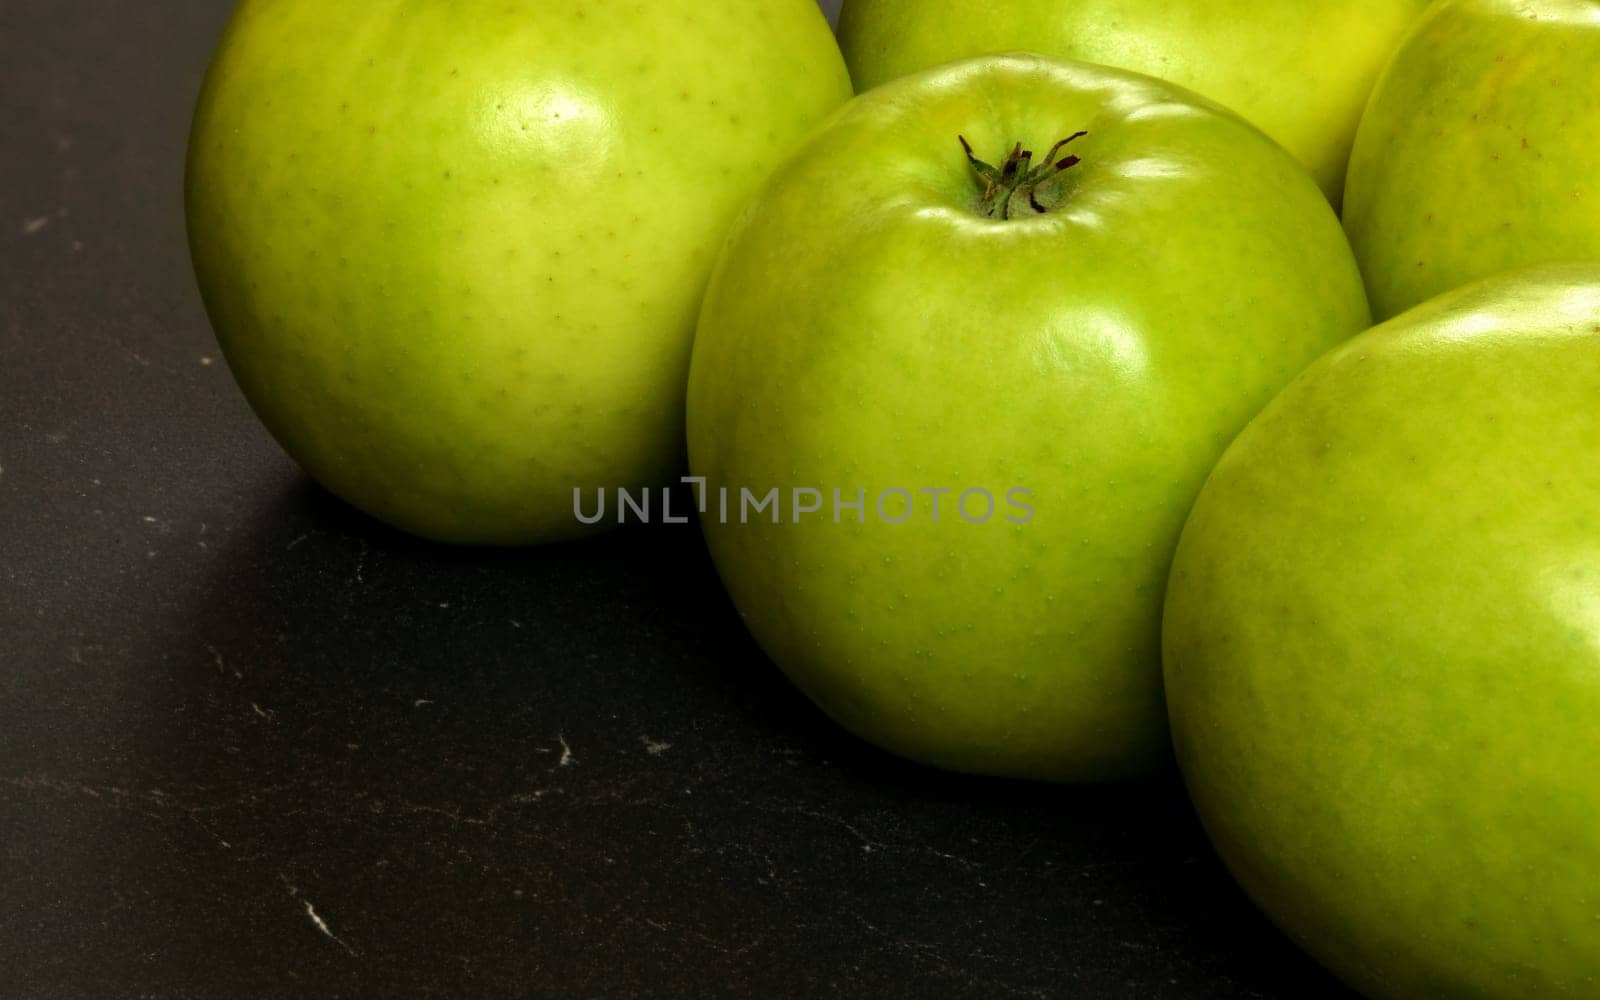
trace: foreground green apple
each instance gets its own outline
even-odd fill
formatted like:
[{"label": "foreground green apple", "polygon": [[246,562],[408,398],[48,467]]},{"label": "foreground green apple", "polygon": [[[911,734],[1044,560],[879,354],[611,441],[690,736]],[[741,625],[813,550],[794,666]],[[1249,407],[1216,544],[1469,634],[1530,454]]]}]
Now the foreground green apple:
[{"label": "foreground green apple", "polygon": [[1241,113],[1290,150],[1310,171],[1337,205],[1353,134],[1374,80],[1424,0],[989,0],[982,3],[954,3],[949,0],[844,0],[839,26],[840,42],[859,90],[916,70],[958,58],[992,52],[1023,50],[1121,67],[1167,79],[1193,89]]},{"label": "foreground green apple", "polygon": [[1165,623],[1166,680],[1176,749],[1199,812],[1225,861],[1262,907],[1313,953],[1371,996],[1402,998],[1600,997],[1600,523],[1600,264],[1562,266],[1496,278],[1438,298],[1336,349],[1289,386],[1233,443],[1198,498],[1175,558]]},{"label": "foreground green apple", "polygon": [[[691,470],[706,480],[705,530],[718,570],[757,640],[807,693],[853,731],[908,757],[957,770],[1054,779],[1100,779],[1138,771],[1163,757],[1167,744],[1159,665],[1159,616],[1167,567],[1185,512],[1214,459],[1259,406],[1315,356],[1368,324],[1358,272],[1327,201],[1291,157],[1236,117],[1164,82],[1100,67],[1020,56],[975,60],[903,79],[859,97],[776,172],[737,223],[707,292],[690,370],[688,425]],[[962,138],[991,162],[975,169],[963,154]],[[773,491],[771,508],[752,511],[744,501]]]},{"label": "foreground green apple", "polygon": [[850,92],[843,63],[813,0],[725,0],[714,14],[696,0],[647,3],[409,0],[243,0],[233,16],[204,86],[193,127],[187,183],[188,230],[200,286],[227,360],[250,402],[287,451],[335,494],[404,529],[434,538],[470,542],[530,542],[577,533],[573,488],[641,487],[675,475],[682,460],[682,400],[694,316],[715,252],[738,207],[782,154]]},{"label": "foreground green apple", "polygon": [[1380,79],[1361,125],[1350,164],[1344,219],[1379,317],[1391,316],[1438,293],[1509,268],[1540,263],[1600,258],[1600,151],[1600,4],[1593,0],[1445,0],[1431,8]]}]

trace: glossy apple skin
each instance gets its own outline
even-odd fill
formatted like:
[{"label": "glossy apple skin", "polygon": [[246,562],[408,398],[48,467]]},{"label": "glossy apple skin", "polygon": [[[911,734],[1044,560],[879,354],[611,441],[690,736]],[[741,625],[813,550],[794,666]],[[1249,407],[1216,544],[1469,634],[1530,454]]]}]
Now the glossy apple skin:
[{"label": "glossy apple skin", "polygon": [[1375,77],[1426,0],[950,0],[844,0],[839,23],[840,41],[858,91],[935,64],[986,53],[1020,50],[1120,67],[1173,81],[1234,109],[1285,146],[1311,171],[1332,201],[1338,204],[1352,139]]},{"label": "glossy apple skin", "polygon": [[1431,8],[1381,77],[1360,128],[1350,163],[1344,219],[1379,318],[1389,317],[1441,292],[1506,269],[1542,263],[1600,258],[1600,103],[1594,82],[1600,61],[1600,7],[1592,0],[1447,0]]},{"label": "glossy apple skin", "polygon": [[1314,954],[1370,996],[1401,998],[1534,998],[1600,996],[1600,512],[1600,263],[1511,273],[1439,297],[1340,346],[1292,383],[1232,444],[1197,499],[1175,558],[1165,616],[1165,674],[1176,752],[1201,817],[1224,860],[1263,909]]},{"label": "glossy apple skin", "polygon": [[683,387],[699,298],[727,225],[764,175],[804,132],[849,96],[847,75],[823,17],[811,0],[727,0],[715,15],[690,0],[490,3],[437,0],[243,0],[232,18],[209,73],[194,119],[187,174],[188,230],[199,283],[225,356],[252,406],[288,452],[335,494],[406,531],[456,542],[523,543],[565,537],[585,530],[573,515],[573,488],[636,487],[673,478],[681,468]]},{"label": "glossy apple skin", "polygon": [[[702,518],[716,566],[755,638],[800,687],[846,727],[896,753],[949,769],[1043,779],[1096,780],[1138,772],[1165,758],[1167,743],[1159,664],[1159,614],[1170,554],[1193,494],[1231,436],[1306,363],[1369,322],[1358,273],[1328,203],[1291,157],[1234,116],[1166,83],[1100,67],[1019,56],[976,60],[905,78],[857,98],[776,172],[736,224],[708,290],[691,363],[688,420],[690,467],[713,488],[816,487],[827,497],[828,515],[781,523]],[[976,215],[977,188],[957,135],[995,160],[1017,140],[1037,151],[1082,128],[1063,201],[1052,213],[997,221]],[[932,495],[919,494],[912,522],[832,520],[832,489],[846,499],[890,489],[989,489],[1002,511],[983,525],[960,520],[949,495],[936,525]],[[1032,521],[1007,523],[1006,491],[1031,490]]]}]

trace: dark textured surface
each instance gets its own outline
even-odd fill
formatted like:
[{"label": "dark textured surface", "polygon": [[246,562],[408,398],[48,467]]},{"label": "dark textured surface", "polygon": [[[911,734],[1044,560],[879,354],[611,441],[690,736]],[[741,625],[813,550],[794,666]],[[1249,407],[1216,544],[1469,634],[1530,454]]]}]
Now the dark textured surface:
[{"label": "dark textured surface", "polygon": [[1340,991],[1253,912],[1210,853],[1173,776],[1123,789],[1071,790],[950,778],[891,760],[842,735],[785,684],[744,635],[691,528],[662,525],[583,544],[526,552],[449,551],[396,536],[310,486],[254,422],[219,359],[191,281],[181,221],[181,154],[191,102],[228,5],[220,0],[0,2],[0,913],[0,994],[7,998],[357,996],[1339,997]]}]

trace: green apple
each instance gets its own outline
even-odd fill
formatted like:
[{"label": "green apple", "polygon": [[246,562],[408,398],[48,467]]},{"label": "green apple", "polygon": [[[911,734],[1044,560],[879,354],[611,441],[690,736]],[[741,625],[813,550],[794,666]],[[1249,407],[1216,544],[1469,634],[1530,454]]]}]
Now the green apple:
[{"label": "green apple", "polygon": [[574,488],[639,488],[671,477],[681,469],[683,388],[699,297],[729,222],[773,164],[850,92],[842,60],[814,0],[725,0],[714,13],[695,0],[467,3],[450,0],[244,0],[235,11],[209,72],[194,120],[187,174],[188,230],[199,284],[224,353],[248,400],[286,450],[331,491],[388,522],[431,539],[520,544],[584,531],[572,512]]},{"label": "green apple", "polygon": [[1175,558],[1165,617],[1165,675],[1176,750],[1198,810],[1224,860],[1263,909],[1320,959],[1372,997],[1497,999],[1600,996],[1600,532],[1600,264],[1575,264],[1499,276],[1432,300],[1335,349],[1284,390],[1228,449],[1194,505]]},{"label": "green apple", "polygon": [[689,465],[705,482],[705,533],[721,576],[758,642],[807,693],[846,727],[903,756],[960,771],[1063,780],[1107,779],[1148,768],[1168,752],[1159,658],[1161,600],[1171,552],[1189,505],[1212,463],[1239,428],[1306,363],[1369,323],[1360,277],[1328,202],[1290,156],[1234,115],[1168,83],[1103,67],[1010,56],[971,60],[905,78],[856,98],[775,172],[735,225],[708,289],[692,356],[688,402]]},{"label": "green apple", "polygon": [[957,3],[950,0],[844,0],[839,26],[840,44],[859,90],[928,66],[982,53],[1021,50],[1115,66],[1171,80],[1236,110],[1282,144],[1310,170],[1334,204],[1338,203],[1353,135],[1375,78],[1425,0],[987,0],[981,3]]},{"label": "green apple", "polygon": [[1349,167],[1344,219],[1378,317],[1387,318],[1439,293],[1499,271],[1532,264],[1600,258],[1600,92],[1595,80],[1600,61],[1600,4],[1594,0],[1444,0],[1429,9],[1381,77],[1358,132]]}]

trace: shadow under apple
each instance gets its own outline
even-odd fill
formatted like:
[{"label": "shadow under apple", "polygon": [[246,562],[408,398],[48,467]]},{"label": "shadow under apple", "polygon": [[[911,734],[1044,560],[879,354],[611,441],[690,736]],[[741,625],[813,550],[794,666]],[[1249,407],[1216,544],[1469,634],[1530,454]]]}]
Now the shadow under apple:
[{"label": "shadow under apple", "polygon": [[1173,771],[1121,786],[1069,788],[943,774],[882,753],[841,731],[792,687],[751,641],[721,588],[695,525],[637,525],[581,542],[519,550],[449,548],[410,538],[365,517],[301,478],[236,526],[195,609],[184,678],[209,721],[182,726],[161,753],[185,779],[192,841],[188,874],[217,886],[216,924],[233,955],[205,975],[236,977],[297,962],[333,983],[356,982],[326,939],[282,937],[284,908],[340,900],[338,935],[354,951],[386,960],[384,979],[402,987],[431,954],[477,955],[477,975],[491,982],[587,982],[613,992],[660,975],[667,951],[700,962],[732,990],[774,995],[821,990],[848,964],[862,992],[955,995],[975,987],[1056,992],[1078,976],[1122,975],[1140,997],[1215,995],[1348,996],[1270,927],[1233,886],[1208,847]]}]

